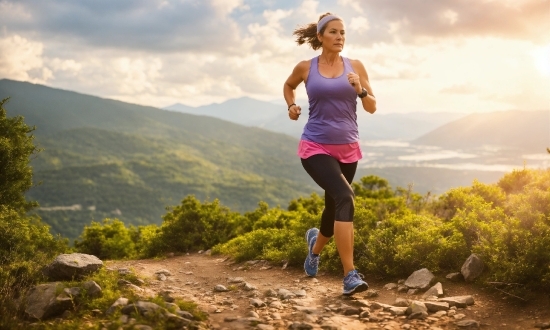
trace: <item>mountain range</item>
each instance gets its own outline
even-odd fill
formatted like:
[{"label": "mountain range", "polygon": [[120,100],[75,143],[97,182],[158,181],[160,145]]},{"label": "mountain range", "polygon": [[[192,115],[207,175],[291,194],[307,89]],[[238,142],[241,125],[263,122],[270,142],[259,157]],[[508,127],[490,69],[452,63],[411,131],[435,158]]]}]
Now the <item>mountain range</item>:
[{"label": "mountain range", "polygon": [[472,114],[443,125],[412,141],[416,144],[436,145],[443,148],[458,149],[495,148],[520,150],[524,152],[543,152],[545,148],[550,146],[550,110],[542,110],[540,111],[506,111],[487,113]]},{"label": "mountain range", "polygon": [[[211,104],[198,107],[191,107],[178,103],[167,107],[164,109],[185,113],[206,116],[217,118],[249,127],[257,127],[276,132],[287,134],[300,139],[307,118],[308,110],[307,102],[302,105],[302,114],[298,121],[290,121],[287,112],[285,105],[280,105],[269,102],[244,97],[236,99],[232,99],[220,104]],[[386,113],[382,110],[377,111],[375,115],[369,114],[362,109],[358,109],[358,123],[361,140],[411,140],[419,137],[444,124],[465,116],[465,114],[447,112],[429,113]]]}]

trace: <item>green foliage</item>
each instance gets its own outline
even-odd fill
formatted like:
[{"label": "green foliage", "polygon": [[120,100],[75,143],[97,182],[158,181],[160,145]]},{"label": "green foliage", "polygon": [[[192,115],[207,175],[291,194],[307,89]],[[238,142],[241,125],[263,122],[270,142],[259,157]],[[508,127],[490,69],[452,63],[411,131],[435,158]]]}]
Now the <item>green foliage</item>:
[{"label": "green foliage", "polygon": [[241,221],[236,224],[235,233],[237,236],[248,232],[252,231],[255,224],[259,219],[266,215],[269,209],[269,205],[265,202],[261,201],[258,205],[257,209],[253,211],[245,213]]},{"label": "green foliage", "polygon": [[218,200],[202,203],[193,196],[189,196],[182,200],[181,204],[175,207],[163,217],[163,222],[156,237],[152,241],[146,252],[149,255],[158,255],[167,252],[186,252],[192,250],[208,249],[219,243],[224,243],[234,236],[234,229],[242,217],[239,213],[230,211],[227,207],[222,206]]},{"label": "green foliage", "polygon": [[53,237],[49,232],[49,228],[40,222],[39,218],[23,216],[18,212],[5,206],[0,206],[0,324],[5,321],[16,313],[15,298],[33,284],[37,283],[42,277],[41,268],[52,260],[55,255],[65,251],[67,247],[67,242]]},{"label": "green foliage", "polygon": [[94,255],[102,260],[111,259],[117,259],[132,258],[137,256],[134,240],[132,236],[132,231],[126,228],[123,222],[117,219],[104,219],[102,224],[93,221],[90,226],[86,226],[79,241],[75,241],[75,249],[82,253]]},{"label": "green foliage", "polygon": [[37,204],[26,201],[24,194],[32,185],[32,169],[29,165],[30,157],[38,151],[33,142],[34,136],[31,134],[35,128],[26,125],[22,116],[8,118],[3,106],[9,99],[4,99],[0,101],[0,206],[9,206],[16,209],[24,211],[28,210]]},{"label": "green foliage", "polygon": [[302,237],[298,237],[295,233],[288,229],[281,229],[271,228],[269,229],[258,229],[238,237],[224,244],[218,245],[213,248],[213,252],[231,255],[238,261],[262,259],[277,262],[281,262],[285,260],[292,264],[296,265],[303,261],[303,257],[307,251]]},{"label": "green foliage", "polygon": [[381,178],[373,175],[369,175],[361,178],[359,183],[352,183],[353,188],[355,196],[359,197],[379,199],[389,198],[395,195],[391,188],[387,180]]},{"label": "green foliage", "polygon": [[500,187],[508,194],[518,193],[522,191],[524,186],[528,184],[532,179],[532,172],[528,170],[525,169],[521,170],[514,170],[510,173],[499,180],[498,185]]},{"label": "green foliage", "polygon": [[41,279],[41,268],[50,261],[53,256],[67,249],[67,242],[51,235],[48,227],[42,223],[39,217],[28,216],[24,213],[37,203],[26,201],[24,193],[32,186],[32,169],[29,165],[30,158],[37,150],[33,143],[33,136],[29,134],[35,129],[27,126],[22,117],[7,118],[4,107],[6,99],[0,102],[0,325],[16,314],[15,298],[30,286]]},{"label": "green foliage", "polygon": [[[435,272],[458,270],[466,258],[472,253],[477,253],[488,266],[484,278],[498,281],[550,285],[550,207],[550,170],[522,170],[507,174],[496,185],[487,185],[474,181],[471,186],[452,189],[435,200],[423,197],[407,189],[398,188],[393,192],[385,180],[373,176],[362,178],[360,184],[353,184],[356,193],[354,222],[355,234],[354,246],[356,266],[362,270],[382,276],[405,276],[418,269],[425,267]],[[291,201],[287,212],[278,208],[266,209],[265,205],[256,211],[251,231],[215,247],[212,251],[231,255],[238,260],[263,259],[276,261],[287,260],[293,265],[301,265],[307,249],[303,236],[307,229],[318,225],[324,201],[314,193],[310,198],[301,198]],[[321,268],[330,271],[342,271],[335,244],[331,241],[323,251]]]}]

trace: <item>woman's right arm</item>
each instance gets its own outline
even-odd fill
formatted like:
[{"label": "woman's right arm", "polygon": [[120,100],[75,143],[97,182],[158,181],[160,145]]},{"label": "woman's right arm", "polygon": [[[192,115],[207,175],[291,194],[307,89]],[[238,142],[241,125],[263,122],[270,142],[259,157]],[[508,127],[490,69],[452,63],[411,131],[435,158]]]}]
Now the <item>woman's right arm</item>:
[{"label": "woman's right arm", "polygon": [[287,79],[284,85],[283,90],[283,94],[288,107],[289,118],[293,120],[297,120],[301,112],[301,107],[295,104],[296,96],[296,89],[300,83],[307,79],[307,74],[309,71],[309,61],[302,61],[296,65],[293,71]]}]

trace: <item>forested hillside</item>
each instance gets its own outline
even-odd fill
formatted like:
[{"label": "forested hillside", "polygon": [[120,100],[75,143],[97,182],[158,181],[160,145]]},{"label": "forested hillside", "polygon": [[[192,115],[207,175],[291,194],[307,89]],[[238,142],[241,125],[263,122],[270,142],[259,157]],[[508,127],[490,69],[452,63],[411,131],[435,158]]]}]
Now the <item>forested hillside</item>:
[{"label": "forested hillside", "polygon": [[289,136],[241,126],[212,118],[172,112],[79,94],[21,82],[0,80],[0,97],[11,97],[5,107],[9,116],[23,115],[28,125],[36,125],[36,143],[42,150],[32,161],[35,183],[41,182],[27,193],[28,198],[38,201],[41,207],[38,211],[46,223],[50,224],[54,232],[75,239],[86,223],[108,217],[116,217],[130,224],[160,223],[165,207],[178,204],[186,195],[193,194],[201,200],[218,198],[226,205],[241,211],[254,209],[261,200],[273,205],[285,204],[293,198],[307,194],[316,189],[303,170],[295,154],[297,141]]}]

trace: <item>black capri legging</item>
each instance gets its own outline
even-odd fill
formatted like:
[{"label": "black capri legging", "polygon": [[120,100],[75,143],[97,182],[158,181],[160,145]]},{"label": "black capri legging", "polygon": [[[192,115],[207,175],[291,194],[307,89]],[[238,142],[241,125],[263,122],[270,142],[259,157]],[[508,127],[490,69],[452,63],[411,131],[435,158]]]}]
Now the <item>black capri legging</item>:
[{"label": "black capri legging", "polygon": [[334,233],[334,224],[335,220],[347,222],[352,222],[354,214],[354,193],[351,184],[357,168],[357,162],[351,163],[342,163],[329,155],[321,154],[317,154],[305,159],[301,159],[302,165],[306,171],[312,178],[325,192],[325,208],[322,215],[320,230],[321,234],[326,237],[332,237]]}]

